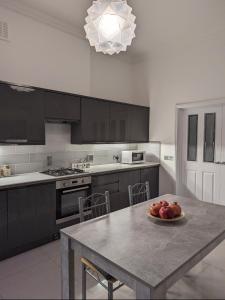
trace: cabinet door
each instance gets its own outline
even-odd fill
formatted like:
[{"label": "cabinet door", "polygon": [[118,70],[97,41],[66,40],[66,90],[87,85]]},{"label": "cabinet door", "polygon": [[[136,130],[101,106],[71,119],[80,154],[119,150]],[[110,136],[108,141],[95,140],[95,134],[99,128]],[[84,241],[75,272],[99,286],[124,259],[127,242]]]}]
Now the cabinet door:
[{"label": "cabinet door", "polygon": [[111,142],[124,142],[129,141],[129,106],[128,104],[114,103],[110,103],[110,134],[109,138]]},{"label": "cabinet door", "polygon": [[3,192],[0,192],[0,256],[1,256],[5,253],[6,249],[7,230],[7,194],[4,190]]},{"label": "cabinet door", "polygon": [[158,167],[154,167],[143,169],[141,169],[141,182],[143,183],[147,181],[149,182],[150,190],[150,195],[151,199],[157,197],[158,197],[159,193],[159,167],[157,166]]},{"label": "cabinet door", "polygon": [[114,174],[103,175],[95,176],[93,177],[92,186],[92,192],[95,193],[105,193],[105,191],[109,191],[110,200],[110,204],[111,212],[118,210],[120,206],[119,202],[120,202],[119,182],[119,177],[118,173],[114,173]]},{"label": "cabinet door", "polygon": [[44,104],[45,110],[45,119],[56,120],[75,121],[79,121],[80,119],[80,97],[78,96],[73,95],[65,93],[50,91],[43,91]]},{"label": "cabinet door", "polygon": [[121,209],[129,206],[129,200],[128,187],[129,185],[133,185],[137,183],[140,183],[140,170],[133,170],[135,171],[131,171],[120,173],[119,177],[120,187],[120,208],[118,209]]},{"label": "cabinet door", "polygon": [[46,184],[35,186],[31,188],[29,188],[29,195],[34,198],[36,208],[36,212],[35,219],[36,217],[35,232],[36,230],[35,235],[37,240],[40,240],[44,238],[51,237],[56,231],[56,190],[55,183],[49,183],[51,184]]},{"label": "cabinet door", "polygon": [[20,247],[28,245],[33,242],[36,242],[44,238],[49,237],[54,233],[56,218],[56,213],[55,204],[56,200],[55,193],[55,184],[48,184],[44,185],[32,186],[10,190],[8,192],[8,245],[10,249],[14,249]]},{"label": "cabinet door", "polygon": [[45,128],[44,113],[43,100],[41,92],[37,91],[36,92],[36,97],[32,97],[32,100],[28,102],[27,107],[28,107],[27,111],[28,125],[27,131],[28,139],[28,144],[33,145],[44,145],[45,143]]},{"label": "cabinet door", "polygon": [[43,105],[40,91],[37,89],[19,86],[11,84],[0,83],[0,104],[1,108],[0,113],[0,141],[4,142],[22,144],[44,144],[45,138],[43,110]]},{"label": "cabinet door", "polygon": [[36,208],[35,197],[31,197],[30,188],[21,188],[8,191],[8,245],[10,249],[25,245],[31,242],[35,241],[36,237],[36,227],[35,229],[36,223]]},{"label": "cabinet door", "polygon": [[82,136],[83,142],[99,143],[108,142],[109,138],[109,103],[106,101],[97,100],[89,98],[85,98],[83,99],[82,100],[81,117],[82,127]]},{"label": "cabinet door", "polygon": [[129,108],[129,141],[132,142],[149,142],[149,108],[145,107],[138,106],[134,106],[130,105]]}]

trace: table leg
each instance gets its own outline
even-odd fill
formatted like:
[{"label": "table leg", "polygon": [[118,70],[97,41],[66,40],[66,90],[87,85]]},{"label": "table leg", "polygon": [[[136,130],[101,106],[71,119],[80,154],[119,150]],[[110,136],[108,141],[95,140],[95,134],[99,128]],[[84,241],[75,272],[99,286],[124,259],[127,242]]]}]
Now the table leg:
[{"label": "table leg", "polygon": [[166,299],[166,291],[163,289],[157,288],[159,289],[152,289],[149,287],[140,282],[136,282],[136,299],[150,300],[151,299]]},{"label": "table leg", "polygon": [[74,270],[74,252],[72,248],[71,247],[71,241],[66,235],[62,234],[61,235],[61,295],[62,299],[75,299],[75,288],[74,283],[75,285]]}]

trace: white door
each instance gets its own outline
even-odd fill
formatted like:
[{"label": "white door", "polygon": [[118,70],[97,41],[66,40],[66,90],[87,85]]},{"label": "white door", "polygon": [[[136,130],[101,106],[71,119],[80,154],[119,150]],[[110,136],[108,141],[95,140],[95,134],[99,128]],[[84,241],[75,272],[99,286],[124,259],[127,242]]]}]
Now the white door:
[{"label": "white door", "polygon": [[220,187],[219,198],[217,202],[217,204],[225,205],[225,105],[223,105],[221,110],[222,118],[222,129],[221,134],[222,136],[221,141],[222,145],[221,150],[221,157],[219,161],[220,161]]},{"label": "white door", "polygon": [[[182,187],[183,195],[201,200],[203,201],[215,203],[220,203],[220,187],[221,165],[217,162],[221,162],[222,136],[222,106],[218,106],[216,107],[198,108],[185,111],[183,115],[182,142],[183,147],[182,152]],[[225,160],[225,150],[224,152],[224,162]],[[224,167],[224,176],[225,174],[225,165]],[[225,142],[225,136],[224,138],[224,144]]]}]

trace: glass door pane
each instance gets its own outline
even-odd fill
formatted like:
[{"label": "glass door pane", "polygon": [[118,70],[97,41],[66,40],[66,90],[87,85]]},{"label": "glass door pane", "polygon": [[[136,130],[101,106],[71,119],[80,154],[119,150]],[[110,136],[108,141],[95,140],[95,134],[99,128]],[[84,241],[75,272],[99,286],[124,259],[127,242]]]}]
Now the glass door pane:
[{"label": "glass door pane", "polygon": [[198,126],[198,115],[189,115],[188,118],[188,141],[187,148],[188,146],[187,153],[187,160],[190,161],[196,161],[197,159],[197,144]]},{"label": "glass door pane", "polygon": [[204,135],[204,158],[204,162],[214,162],[215,144],[215,136],[216,114],[214,113],[206,113],[205,115],[204,122],[205,126]]}]

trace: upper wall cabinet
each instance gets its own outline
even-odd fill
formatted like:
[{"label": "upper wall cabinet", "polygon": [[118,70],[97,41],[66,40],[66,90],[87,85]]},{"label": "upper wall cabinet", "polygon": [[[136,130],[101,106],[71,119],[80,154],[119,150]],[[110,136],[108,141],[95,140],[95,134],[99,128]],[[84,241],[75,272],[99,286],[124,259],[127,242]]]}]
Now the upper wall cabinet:
[{"label": "upper wall cabinet", "polygon": [[65,93],[50,91],[43,91],[44,109],[45,119],[53,121],[65,121],[70,122],[79,121],[80,119],[80,97],[75,95]]},{"label": "upper wall cabinet", "polygon": [[71,144],[92,143],[118,143],[149,142],[149,108],[145,107],[121,103],[90,98],[82,98],[81,103],[81,122],[78,124],[72,124],[71,137]]},{"label": "upper wall cabinet", "polygon": [[39,145],[45,144],[45,121],[71,123],[71,144],[96,143],[126,143],[149,142],[149,108],[140,106],[123,103],[104,100],[38,88],[20,86],[8,83],[0,82],[0,143],[16,144]]},{"label": "upper wall cabinet", "polygon": [[42,98],[40,90],[28,87],[24,87],[12,84],[0,83],[0,142],[5,143],[28,144],[45,144],[45,131],[44,122],[43,105]]},{"label": "upper wall cabinet", "polygon": [[105,143],[109,142],[109,102],[90,98],[82,98],[81,105],[81,122],[78,124],[72,124],[71,133],[71,144],[88,143]]},{"label": "upper wall cabinet", "polygon": [[148,107],[146,107],[130,105],[129,110],[129,142],[149,142],[149,133],[150,115],[150,111]]},{"label": "upper wall cabinet", "polygon": [[145,107],[127,104],[111,102],[110,105],[110,141],[119,143],[120,142],[130,142],[128,143],[137,142],[149,142],[149,108]]},{"label": "upper wall cabinet", "polygon": [[121,103],[117,103],[111,102],[110,104],[110,108],[109,129],[109,138],[110,142],[120,142],[129,141],[130,130],[129,129],[129,111],[130,105]]}]

